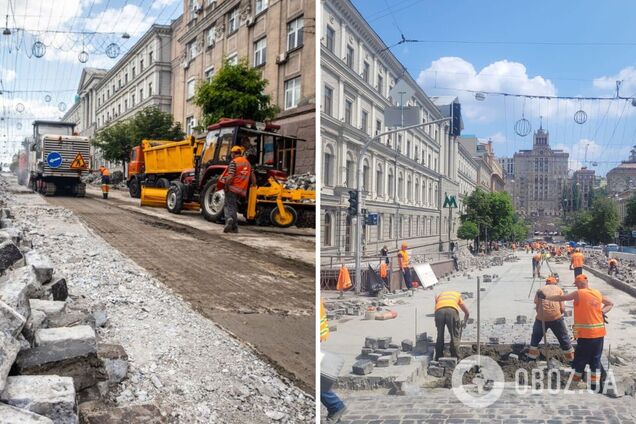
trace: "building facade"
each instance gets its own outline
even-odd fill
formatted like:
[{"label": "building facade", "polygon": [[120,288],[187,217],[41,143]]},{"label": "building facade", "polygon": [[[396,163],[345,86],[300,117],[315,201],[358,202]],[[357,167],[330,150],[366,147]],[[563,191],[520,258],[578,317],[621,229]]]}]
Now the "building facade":
[{"label": "building facade", "polygon": [[623,161],[620,165],[610,170],[607,174],[607,190],[610,195],[621,193],[634,190],[636,187],[636,146],[634,146],[627,161]]},{"label": "building facade", "polygon": [[263,76],[269,82],[266,91],[280,110],[274,122],[281,125],[281,134],[298,137],[304,140],[298,143],[296,162],[296,172],[315,172],[315,0],[184,0],[184,15],[173,23],[172,64],[172,110],[176,121],[182,122],[185,131],[190,134],[197,133],[201,126],[201,113],[193,101],[197,85],[202,81],[209,80],[221,67],[226,59],[233,63],[245,58],[249,65],[261,69]]},{"label": "building facade", "polygon": [[460,213],[465,212],[465,198],[471,194],[477,188],[477,177],[479,168],[479,164],[475,160],[467,149],[460,143],[458,143],[458,173],[459,191],[458,204]]},{"label": "building facade", "polygon": [[502,166],[496,158],[491,140],[486,143],[482,143],[475,135],[467,135],[459,138],[459,142],[467,153],[477,165],[476,187],[488,192],[499,192],[504,191],[505,185]]},{"label": "building facade", "polygon": [[[582,210],[586,210],[591,208],[591,203],[593,199],[593,192],[595,185],[595,171],[587,168],[588,167],[582,167],[581,169],[574,171],[571,183],[572,185],[572,192],[577,194],[574,196],[570,196],[577,204],[571,204],[569,209]],[[563,204],[567,207],[568,203],[573,202],[567,198],[564,194],[563,199]]]},{"label": "building facade", "polygon": [[[406,105],[417,107],[424,122],[442,119],[443,114],[412,78],[356,9],[350,1],[323,1],[321,10],[323,26],[321,30],[321,82],[322,102],[321,119],[322,165],[321,220],[322,260],[326,263],[335,258],[343,262],[352,260],[354,253],[355,219],[347,213],[349,192],[356,189],[357,161],[362,145],[371,137],[387,130],[384,113],[387,108],[396,105],[389,93],[400,75],[414,93],[411,99],[403,99]],[[416,253],[438,252],[442,242],[443,224],[441,207],[443,193],[441,189],[443,176],[456,167],[453,157],[450,170],[446,158],[454,149],[449,137],[449,128],[446,122],[386,136],[373,143],[362,160],[363,184],[360,197],[364,208],[378,215],[377,225],[366,225],[363,230],[363,255],[377,255],[383,245],[394,251],[405,240]]]},{"label": "building facade", "polygon": [[[553,226],[563,210],[562,201],[563,193],[568,183],[568,162],[569,154],[561,150],[553,150],[549,144],[549,133],[541,127],[533,134],[533,150],[522,150],[514,154],[514,201],[516,210],[523,216],[536,218],[547,217],[545,224],[549,227]],[[544,225],[542,224],[535,231],[542,231]]]},{"label": "building facade", "polygon": [[503,170],[504,179],[507,180],[505,181],[514,179],[515,175],[514,162],[514,158],[508,157],[499,157],[498,160]]}]

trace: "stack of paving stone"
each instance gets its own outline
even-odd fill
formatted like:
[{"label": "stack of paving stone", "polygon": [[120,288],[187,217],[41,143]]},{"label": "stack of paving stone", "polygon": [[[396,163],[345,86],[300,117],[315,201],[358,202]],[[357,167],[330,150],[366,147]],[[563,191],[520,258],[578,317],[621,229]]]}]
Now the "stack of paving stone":
[{"label": "stack of paving stone", "polygon": [[414,353],[419,353],[426,354],[428,351],[428,344],[430,341],[426,332],[418,335],[416,343],[409,339],[403,340],[399,345],[392,342],[392,337],[366,337],[364,347],[362,347],[361,354],[358,356],[359,360],[354,363],[352,369],[353,374],[362,375],[370,374],[376,368],[388,367],[392,365],[400,366],[410,364]]},{"label": "stack of paving stone", "polygon": [[126,377],[128,368],[128,358],[123,346],[99,343],[96,330],[108,323],[104,309],[97,308],[91,311],[76,309],[68,294],[66,279],[55,271],[49,259],[33,249],[31,244],[13,225],[9,209],[0,209],[0,272],[0,422],[74,424],[79,420],[83,423],[111,423],[122,417],[139,423],[135,417],[159,415],[154,406],[119,408],[110,408],[106,403],[106,393]]},{"label": "stack of paving stone", "polygon": [[435,361],[430,361],[428,367],[428,374],[434,377],[440,378],[451,375],[454,369],[457,364],[457,358],[453,357],[442,357]]}]

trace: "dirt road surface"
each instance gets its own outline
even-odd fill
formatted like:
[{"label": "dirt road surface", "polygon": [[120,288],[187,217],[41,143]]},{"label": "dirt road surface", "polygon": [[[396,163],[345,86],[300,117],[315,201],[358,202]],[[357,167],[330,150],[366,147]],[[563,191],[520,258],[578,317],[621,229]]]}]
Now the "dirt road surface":
[{"label": "dirt road surface", "polygon": [[[315,283],[314,267],[306,263],[275,255],[258,246],[258,237],[273,238],[277,235],[253,232],[255,241],[253,246],[234,241],[229,237],[141,213],[112,199],[105,201],[89,193],[86,198],[55,197],[45,198],[50,204],[69,208],[94,231],[111,245],[123,253],[179,294],[197,310],[243,341],[253,346],[255,350],[278,368],[280,372],[296,381],[299,386],[310,393],[314,391],[315,334],[314,315]],[[242,229],[241,237],[249,237],[251,231]]]}]

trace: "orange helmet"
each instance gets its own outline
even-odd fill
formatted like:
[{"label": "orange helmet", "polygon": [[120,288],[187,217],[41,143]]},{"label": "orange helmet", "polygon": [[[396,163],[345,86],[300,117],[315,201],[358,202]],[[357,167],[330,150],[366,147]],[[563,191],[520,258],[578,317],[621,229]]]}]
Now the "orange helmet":
[{"label": "orange helmet", "polygon": [[551,276],[547,278],[546,281],[547,284],[555,284],[557,283],[557,279],[553,276]]},{"label": "orange helmet", "polygon": [[581,274],[575,277],[575,283],[587,283],[588,281],[587,275]]}]

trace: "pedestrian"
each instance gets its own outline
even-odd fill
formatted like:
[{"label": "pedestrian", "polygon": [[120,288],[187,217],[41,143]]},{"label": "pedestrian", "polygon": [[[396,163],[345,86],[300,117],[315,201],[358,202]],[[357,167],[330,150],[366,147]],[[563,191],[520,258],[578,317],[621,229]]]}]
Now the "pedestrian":
[{"label": "pedestrian", "polygon": [[582,274],[583,270],[584,260],[584,256],[581,252],[581,248],[576,248],[575,252],[571,255],[570,270],[574,270],[574,277],[575,277]]},{"label": "pedestrian", "polygon": [[[543,336],[543,326],[545,326],[545,330],[551,330],[554,335],[557,339],[564,354],[565,359],[568,363],[574,359],[574,353],[564,318],[564,303],[554,301],[542,300],[536,295],[534,300],[536,312],[536,316],[532,331],[530,346],[527,355],[529,359],[537,359],[539,355],[539,344]],[[557,285],[558,281],[554,276],[550,276],[546,280],[545,286],[538,290],[547,296],[556,295],[563,295],[563,290]]]},{"label": "pedestrian", "polygon": [[532,256],[532,260],[533,278],[536,276],[536,277],[541,278],[540,272],[541,270],[541,254],[537,253]]},{"label": "pedestrian", "polygon": [[[329,424],[334,423],[338,423],[346,411],[346,406],[342,401],[330,388],[323,391],[323,387],[321,385],[320,399],[321,397],[321,403],[327,408],[328,414],[326,419]],[[320,343],[325,342],[329,336],[329,330],[326,312],[323,303],[321,299],[320,310]]]},{"label": "pedestrian", "polygon": [[224,230],[225,233],[231,232],[238,233],[238,218],[237,216],[239,199],[247,196],[248,187],[251,181],[254,186],[256,182],[250,163],[246,158],[242,156],[244,149],[240,146],[233,146],[231,149],[231,160],[225,171],[221,176],[221,180],[224,184],[224,191],[225,195],[224,208],[225,225]]},{"label": "pedestrian", "polygon": [[412,290],[412,282],[409,257],[407,250],[407,242],[402,242],[401,249],[398,253],[398,262],[399,268],[404,280],[407,289]]},{"label": "pedestrian", "polygon": [[605,325],[606,321],[606,314],[613,308],[613,302],[597,290],[590,288],[587,276],[579,273],[575,278],[574,284],[578,289],[566,295],[547,295],[539,291],[536,295],[541,299],[560,302],[565,301],[574,301],[574,336],[577,340],[573,364],[575,373],[572,381],[576,383],[580,382],[586,365],[590,366],[590,374],[589,381],[592,389],[596,390],[599,384],[602,370],[601,359],[603,349],[604,337],[606,333]]},{"label": "pedestrian", "polygon": [[458,258],[457,252],[453,252],[452,255],[453,263],[455,271],[459,271]]},{"label": "pedestrian", "polygon": [[390,282],[389,277],[388,266],[386,262],[382,260],[380,261],[379,270],[379,274],[386,288],[386,289],[390,291]]},{"label": "pedestrian", "polygon": [[108,197],[109,190],[109,186],[111,182],[110,175],[110,171],[103,165],[99,167],[99,171],[101,175],[101,187],[103,198],[103,199],[107,199]]},{"label": "pedestrian", "polygon": [[617,275],[618,271],[618,260],[615,258],[610,258],[608,262],[608,274],[610,275],[615,274],[613,275]]},{"label": "pedestrian", "polygon": [[380,251],[381,258],[383,258],[380,260],[384,260],[387,265],[389,264],[388,252],[389,254],[388,248],[385,244]]},{"label": "pedestrian", "polygon": [[458,350],[461,340],[461,331],[462,323],[459,317],[459,311],[462,310],[464,314],[464,322],[466,322],[469,316],[469,311],[464,302],[460,293],[455,291],[445,291],[435,297],[435,323],[437,331],[437,336],[435,350],[435,354],[436,360],[444,356],[444,349],[445,327],[450,334],[450,351],[451,357],[458,357]]}]

